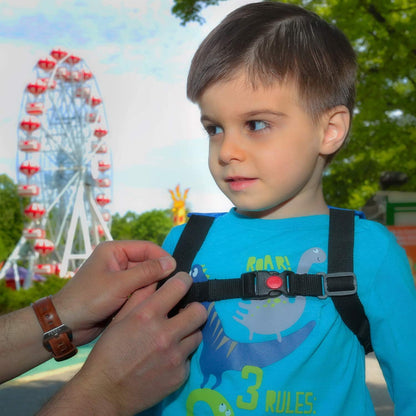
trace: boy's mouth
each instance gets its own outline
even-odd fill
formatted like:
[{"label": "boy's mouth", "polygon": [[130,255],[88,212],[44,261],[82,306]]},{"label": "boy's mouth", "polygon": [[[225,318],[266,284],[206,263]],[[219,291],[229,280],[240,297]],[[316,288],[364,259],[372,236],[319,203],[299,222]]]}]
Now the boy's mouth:
[{"label": "boy's mouth", "polygon": [[239,176],[231,176],[225,178],[225,182],[229,185],[230,189],[234,191],[239,191],[245,189],[251,185],[256,181],[256,178],[243,177]]}]

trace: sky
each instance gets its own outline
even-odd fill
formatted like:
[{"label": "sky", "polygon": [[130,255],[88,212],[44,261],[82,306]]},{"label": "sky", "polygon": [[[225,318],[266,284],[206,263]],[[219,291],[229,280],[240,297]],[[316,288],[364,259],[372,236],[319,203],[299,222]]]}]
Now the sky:
[{"label": "sky", "polygon": [[87,1],[67,0],[0,0],[0,89],[2,96],[0,103],[0,174],[6,174],[16,181],[17,126],[25,86],[35,78],[34,66],[40,58],[48,55],[53,48],[60,47],[82,58],[94,75],[103,99],[109,131],[108,140],[113,160],[113,201],[108,207],[112,213],[125,214],[128,210],[140,213],[154,209],[165,209],[171,206],[172,201],[168,190],[179,184],[182,190],[190,188],[187,203],[192,212],[210,212],[227,211],[232,205],[218,189],[210,175],[207,165],[208,139],[200,124],[198,107],[186,99],[185,87],[188,68],[194,52],[205,36],[232,10],[251,1],[243,0],[227,0],[203,10],[204,24],[192,23],[182,26],[179,19],[171,14],[172,0],[91,0]]}]

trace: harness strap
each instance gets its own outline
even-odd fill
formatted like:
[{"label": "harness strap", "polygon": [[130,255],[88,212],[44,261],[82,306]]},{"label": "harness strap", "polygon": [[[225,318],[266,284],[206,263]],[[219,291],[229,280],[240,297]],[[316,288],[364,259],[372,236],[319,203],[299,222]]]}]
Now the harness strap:
[{"label": "harness strap", "polygon": [[[322,298],[330,297],[344,322],[357,337],[367,353],[372,351],[369,323],[357,294],[357,284],[353,268],[354,226],[354,210],[330,209],[330,220],[328,246],[328,274],[321,273],[315,274],[297,274],[291,271],[285,271],[281,273],[274,271],[256,271],[242,274],[239,278],[227,279],[212,279],[205,282],[194,282],[189,291],[171,314],[175,314],[180,308],[193,301],[206,302],[235,298],[250,299],[262,299],[279,296],[283,294],[290,296],[312,296]],[[202,215],[192,215],[184,229],[172,255],[176,259],[177,265],[175,271],[167,278],[161,281],[159,286],[179,271],[189,271],[194,258],[201,247],[210,228],[215,218],[210,216]]]},{"label": "harness strap", "polygon": [[297,274],[291,271],[280,272],[260,270],[242,274],[239,278],[219,279],[212,279],[202,282],[194,282],[189,291],[181,301],[182,306],[194,301],[201,302],[210,302],[221,300],[238,298],[247,299],[265,299],[279,296],[283,294],[287,296],[309,296],[322,298],[350,295],[356,293],[356,279],[354,273],[340,273],[326,274],[322,273],[314,274]]},{"label": "harness strap", "polygon": [[[338,209],[330,209],[330,230],[328,244],[328,273],[334,273],[340,270],[353,272],[354,223],[354,211]],[[366,354],[373,351],[370,334],[370,326],[362,304],[357,293],[346,296],[331,297],[337,310],[344,322],[357,337],[364,348]]]},{"label": "harness strap", "polygon": [[175,274],[179,271],[184,271],[189,272],[193,261],[197,253],[201,247],[212,224],[216,217],[199,215],[191,215],[184,229],[172,255],[175,259],[177,263],[176,270],[172,273]]},{"label": "harness strap", "polygon": [[168,277],[159,281],[158,288],[166,282],[170,278],[180,271],[184,271],[189,272],[193,261],[197,253],[201,247],[215,218],[216,217],[203,215],[191,215],[177,243],[172,255],[176,261],[176,268]]}]

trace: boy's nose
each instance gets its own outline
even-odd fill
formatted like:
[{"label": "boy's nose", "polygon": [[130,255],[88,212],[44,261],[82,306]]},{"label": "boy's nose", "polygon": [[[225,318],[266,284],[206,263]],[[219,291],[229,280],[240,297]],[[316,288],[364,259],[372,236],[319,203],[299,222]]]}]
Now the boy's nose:
[{"label": "boy's nose", "polygon": [[225,134],[220,148],[219,154],[219,158],[220,162],[227,164],[233,161],[241,161],[244,157],[244,150],[242,145],[241,138],[237,135]]}]

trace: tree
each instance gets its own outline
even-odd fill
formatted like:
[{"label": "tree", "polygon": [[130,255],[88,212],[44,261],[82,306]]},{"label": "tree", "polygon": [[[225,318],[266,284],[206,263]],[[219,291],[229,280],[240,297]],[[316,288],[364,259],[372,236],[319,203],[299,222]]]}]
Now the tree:
[{"label": "tree", "polygon": [[170,210],[152,210],[139,215],[130,211],[126,213],[124,217],[122,217],[118,214],[114,214],[111,230],[114,240],[128,239],[143,240],[151,241],[161,245],[173,225]]},{"label": "tree", "polygon": [[[330,204],[356,208],[362,206],[368,198],[379,189],[379,178],[382,173],[388,171],[404,172],[410,177],[406,184],[394,189],[407,190],[416,190],[416,37],[413,30],[416,25],[416,5],[414,1],[402,0],[328,0],[324,1],[304,0],[292,0],[287,3],[295,3],[314,11],[328,21],[338,26],[348,37],[356,50],[359,69],[357,90],[356,111],[348,145],[331,164],[324,177],[324,192]],[[173,11],[185,24],[190,21],[200,21],[195,14],[199,13],[204,5],[211,5],[211,1],[175,0]]]},{"label": "tree", "polygon": [[131,211],[129,211],[122,217],[117,213],[113,216],[112,220],[111,229],[111,234],[115,240],[129,240],[133,239],[132,230],[132,226],[138,220],[139,215]]},{"label": "tree", "polygon": [[170,214],[170,210],[151,210],[153,211],[146,212],[140,215],[135,223],[132,228],[135,238],[143,240],[152,241],[160,245],[162,244],[166,236],[172,227],[173,223]]},{"label": "tree", "polygon": [[3,174],[0,177],[0,241],[0,262],[7,260],[22,234],[24,221],[23,206],[24,202],[17,192],[17,187],[7,175]]},{"label": "tree", "polygon": [[184,25],[189,22],[195,21],[201,24],[205,21],[200,15],[200,13],[204,7],[211,5],[216,5],[222,0],[174,0],[174,5],[172,8],[172,13],[178,17],[181,21],[181,24]]}]

